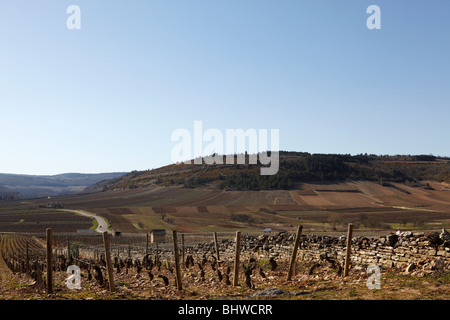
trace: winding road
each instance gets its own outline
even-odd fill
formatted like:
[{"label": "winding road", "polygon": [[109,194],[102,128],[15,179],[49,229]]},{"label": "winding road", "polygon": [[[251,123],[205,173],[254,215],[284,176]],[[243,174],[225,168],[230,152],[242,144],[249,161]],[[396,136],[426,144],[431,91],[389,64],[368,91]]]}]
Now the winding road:
[{"label": "winding road", "polygon": [[97,232],[102,233],[106,231],[110,234],[114,233],[108,229],[108,222],[103,218],[93,213],[90,213],[85,211],[68,209],[59,209],[62,211],[70,212],[88,217],[92,218],[97,220],[98,224],[98,227],[94,230]]}]

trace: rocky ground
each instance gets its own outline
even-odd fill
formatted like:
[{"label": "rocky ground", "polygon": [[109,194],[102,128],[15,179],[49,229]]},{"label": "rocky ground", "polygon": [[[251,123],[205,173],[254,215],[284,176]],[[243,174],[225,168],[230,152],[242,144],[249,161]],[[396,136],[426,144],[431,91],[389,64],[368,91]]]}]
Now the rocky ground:
[{"label": "rocky ground", "polygon": [[[163,265],[159,270],[153,269],[150,275],[147,270],[142,270],[138,275],[135,269],[123,270],[119,273],[114,273],[115,293],[109,292],[106,280],[102,286],[94,274],[90,276],[82,269],[81,289],[68,289],[65,281],[70,275],[59,271],[54,273],[53,294],[47,294],[44,287],[38,288],[37,283],[27,275],[18,273],[12,274],[4,263],[0,263],[0,299],[15,300],[167,300],[175,299],[190,300],[271,300],[275,299],[292,300],[347,300],[351,299],[378,300],[450,300],[450,274],[419,269],[382,269],[380,275],[380,288],[374,288],[375,282],[371,281],[372,289],[367,286],[369,278],[365,268],[354,266],[345,278],[330,265],[324,264],[316,265],[311,262],[298,262],[295,274],[290,281],[286,281],[287,263],[280,263],[273,272],[269,262],[247,262],[242,265],[238,286],[232,286],[232,265],[225,262],[219,267],[206,262],[201,269],[198,263],[182,271],[182,290],[177,289],[175,282],[175,272]],[[227,279],[227,268],[231,269]]]},{"label": "rocky ground", "polygon": [[[310,236],[303,239],[300,246],[303,258],[298,257],[294,273],[291,280],[287,281],[288,265],[288,257],[292,247],[293,235],[284,233],[262,239],[244,239],[243,253],[251,253],[241,255],[238,284],[233,286],[233,263],[234,243],[228,244],[222,243],[223,249],[220,263],[216,261],[212,243],[197,247],[187,255],[181,270],[181,290],[176,287],[174,266],[171,258],[162,256],[152,262],[129,258],[127,263],[114,259],[114,274],[115,292],[110,292],[105,270],[100,264],[93,265],[87,260],[81,260],[81,284],[79,289],[68,289],[67,279],[70,275],[63,271],[54,271],[53,276],[53,292],[48,294],[43,283],[26,273],[11,272],[4,260],[0,258],[0,300],[183,300],[352,300],[356,299],[371,300],[450,300],[450,274],[446,257],[448,249],[448,233],[443,231],[440,236],[438,233],[422,234],[394,234],[374,240],[356,238],[353,245],[357,249],[353,254],[362,250],[369,252],[366,248],[375,248],[379,254],[387,250],[396,253],[389,256],[404,258],[396,263],[382,265],[377,282],[375,273],[369,273],[367,268],[370,264],[363,261],[353,262],[348,276],[343,277],[342,264],[326,252],[322,253],[322,249],[314,247],[313,254],[309,259],[306,254],[310,245],[326,248],[329,241],[335,241],[333,249],[346,239]],[[407,257],[415,250],[429,252],[429,245],[434,245],[431,256],[426,254]],[[66,270],[69,263],[58,269]],[[282,255],[284,246],[288,255]],[[271,253],[266,256],[260,252]],[[423,242],[425,247],[418,246]],[[47,278],[43,274],[42,281]]]}]

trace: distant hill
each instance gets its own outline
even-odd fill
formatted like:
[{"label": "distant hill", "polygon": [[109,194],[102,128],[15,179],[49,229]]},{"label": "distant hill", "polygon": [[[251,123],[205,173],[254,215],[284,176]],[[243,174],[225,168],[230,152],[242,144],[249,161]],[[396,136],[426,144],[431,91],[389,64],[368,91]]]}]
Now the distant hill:
[{"label": "distant hill", "polygon": [[13,192],[13,191],[5,187],[0,185],[0,201],[3,200],[11,200],[16,199],[20,196],[19,195],[17,192]]},{"label": "distant hill", "polygon": [[78,173],[69,173],[54,175],[32,175],[10,174],[0,174],[0,200],[32,198],[52,196],[64,194],[70,194],[80,192],[104,180],[110,180],[122,176],[127,173],[121,172],[113,173],[86,174]]},{"label": "distant hill", "polygon": [[151,170],[141,171],[134,171],[113,180],[102,182],[101,186],[102,190],[129,189],[151,186],[162,186],[181,185],[187,188],[194,188],[203,187],[227,190],[283,190],[294,189],[303,183],[312,182],[334,182],[350,180],[359,180],[376,182],[384,185],[396,182],[412,185],[421,183],[429,180],[450,182],[450,158],[427,155],[373,155],[363,154],[357,155],[335,154],[313,154],[301,152],[280,151],[280,167],[278,173],[272,176],[260,176],[260,165],[226,164],[203,165],[193,164],[174,164]]},{"label": "distant hill", "polygon": [[[174,164],[151,170],[135,171],[107,180],[100,181],[81,193],[51,197],[50,201],[44,198],[26,201],[0,202],[0,224],[3,231],[30,232],[39,228],[53,226],[62,232],[74,232],[72,217],[62,218],[60,213],[46,208],[62,206],[67,209],[82,209],[106,218],[114,230],[119,230],[123,233],[149,233],[153,229],[177,230],[188,233],[207,232],[263,231],[268,228],[274,231],[293,231],[300,222],[310,232],[346,232],[348,223],[352,223],[360,231],[411,228],[415,230],[434,230],[448,227],[450,222],[450,159],[425,155],[387,156],[367,155],[313,154],[297,152],[280,152],[280,164],[278,174],[271,176],[260,176],[260,165],[225,164],[221,165]],[[62,226],[61,219],[68,219],[67,224]],[[59,214],[57,219],[51,218],[53,214]]]}]

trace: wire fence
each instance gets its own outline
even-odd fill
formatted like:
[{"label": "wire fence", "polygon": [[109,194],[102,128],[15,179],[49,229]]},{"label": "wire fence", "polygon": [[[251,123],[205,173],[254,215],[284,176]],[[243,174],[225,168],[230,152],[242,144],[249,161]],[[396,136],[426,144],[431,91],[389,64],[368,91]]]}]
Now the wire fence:
[{"label": "wire fence", "polygon": [[[173,239],[172,234],[168,233],[160,237],[153,241],[150,234],[130,234],[110,237],[110,248],[112,253],[119,257],[127,258],[139,257],[146,254],[153,253],[157,250],[160,254],[168,254],[173,252]],[[57,254],[63,254],[67,255],[68,250],[73,255],[80,256],[93,257],[104,250],[102,235],[55,234],[52,236],[53,244],[53,248]],[[178,233],[178,237],[179,247],[188,251],[200,248],[204,249],[208,247],[214,250],[214,233]],[[41,249],[35,246],[28,248],[30,257],[37,256],[41,256],[45,254],[45,235],[41,233],[16,234],[18,238],[25,237],[32,239],[41,245]],[[215,234],[218,240],[218,245],[220,248],[235,242],[236,232],[216,232]],[[255,233],[242,233],[242,247],[250,247],[257,244],[256,237],[261,234]],[[22,245],[21,252],[25,249],[25,245]]]}]

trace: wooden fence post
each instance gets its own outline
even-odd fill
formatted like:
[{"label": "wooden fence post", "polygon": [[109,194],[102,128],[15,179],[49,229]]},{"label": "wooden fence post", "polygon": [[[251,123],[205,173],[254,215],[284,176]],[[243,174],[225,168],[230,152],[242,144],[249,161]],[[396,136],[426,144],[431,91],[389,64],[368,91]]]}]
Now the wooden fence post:
[{"label": "wooden fence post", "polygon": [[219,264],[220,258],[219,248],[218,244],[217,233],[215,232],[213,232],[214,242],[215,243],[216,257]]},{"label": "wooden fence post", "polygon": [[46,232],[46,269],[47,275],[46,273],[47,290],[47,294],[51,294],[53,292],[52,283],[52,229],[47,227]]},{"label": "wooden fence post", "polygon": [[181,242],[182,248],[181,246],[182,258],[181,263],[183,267],[183,270],[185,270],[185,246],[184,237],[184,233],[182,233],[181,236]]},{"label": "wooden fence post", "polygon": [[351,250],[352,240],[353,224],[350,223],[348,226],[347,240],[346,255],[344,269],[344,277],[348,276],[350,261]]},{"label": "wooden fence post", "polygon": [[179,257],[177,239],[177,231],[175,230],[173,230],[173,244],[174,254],[176,273],[176,280],[177,288],[178,290],[182,290],[181,273],[179,263]]},{"label": "wooden fence post", "polygon": [[108,276],[109,288],[110,292],[115,292],[114,280],[113,275],[113,271],[111,259],[110,247],[109,240],[109,236],[107,231],[103,231],[103,237],[104,247],[105,251],[106,265]]},{"label": "wooden fence post", "polygon": [[67,241],[67,259],[69,260],[71,259],[70,248],[70,244],[69,237],[66,237]]},{"label": "wooden fence post", "polygon": [[26,245],[26,260],[25,265],[27,270],[31,269],[30,268],[30,264],[29,261],[30,263],[29,252],[29,244],[27,240]]},{"label": "wooden fence post", "polygon": [[242,232],[238,231],[236,233],[236,245],[235,252],[234,271],[234,275],[233,286],[237,286],[238,285],[239,271],[239,267],[240,251],[240,247],[241,233]]},{"label": "wooden fence post", "polygon": [[301,235],[303,226],[302,225],[298,226],[295,242],[290,261],[288,273],[286,281],[290,281],[292,276],[295,263],[297,254],[298,247],[300,242]]}]

